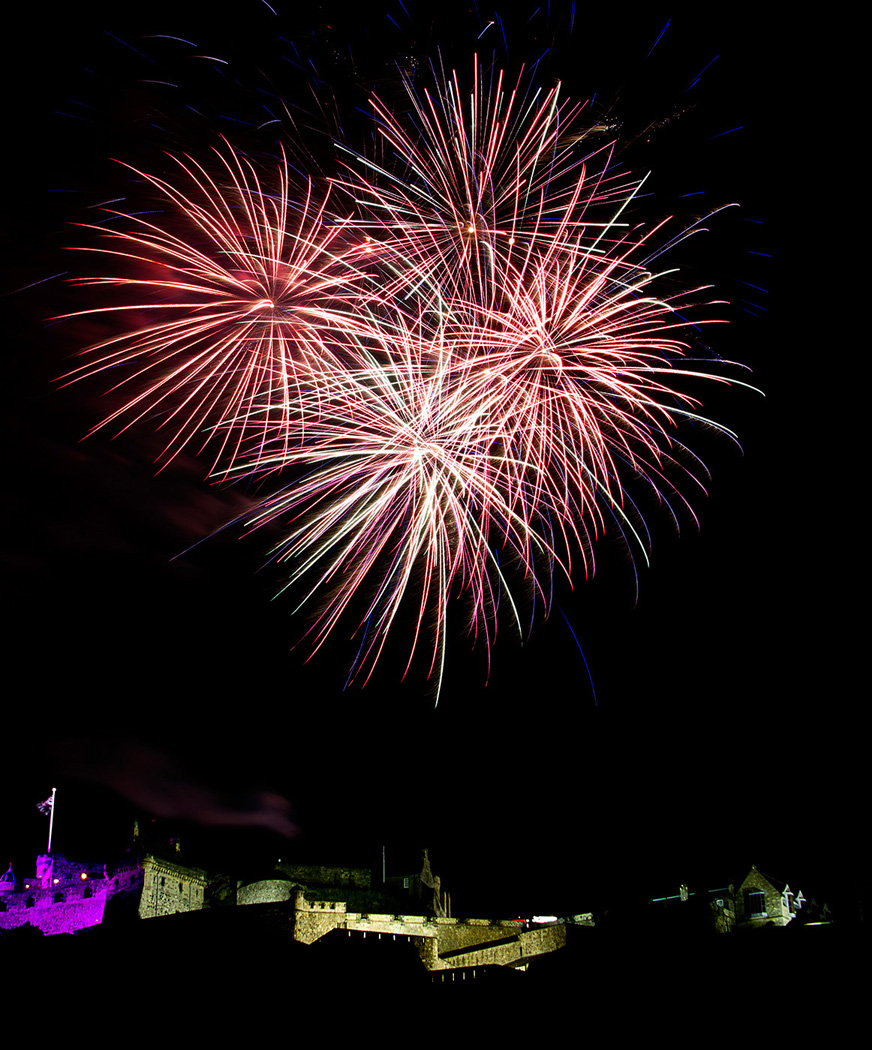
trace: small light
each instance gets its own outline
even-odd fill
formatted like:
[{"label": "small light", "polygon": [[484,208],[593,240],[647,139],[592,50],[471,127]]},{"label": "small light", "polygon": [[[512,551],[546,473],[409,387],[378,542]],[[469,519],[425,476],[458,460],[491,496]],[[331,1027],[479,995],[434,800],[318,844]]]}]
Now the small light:
[{"label": "small light", "polygon": [[55,885],[59,883],[59,878],[54,878],[53,880],[53,884],[55,884]]},{"label": "small light", "polygon": [[87,880],[88,876],[85,872],[81,872],[83,873],[80,873],[80,879],[83,880]]}]

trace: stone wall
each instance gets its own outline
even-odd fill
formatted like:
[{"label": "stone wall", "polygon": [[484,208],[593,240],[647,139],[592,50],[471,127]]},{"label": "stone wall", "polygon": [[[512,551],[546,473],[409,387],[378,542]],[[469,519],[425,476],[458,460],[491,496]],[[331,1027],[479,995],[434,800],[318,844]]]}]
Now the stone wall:
[{"label": "stone wall", "polygon": [[346,928],[347,915],[344,902],[313,900],[309,900],[301,890],[296,890],[294,900],[294,939],[310,945],[336,928]]},{"label": "stone wall", "polygon": [[138,866],[127,866],[109,876],[104,869],[71,861],[59,854],[38,856],[35,876],[23,879],[0,895],[0,928],[10,929],[30,924],[48,935],[71,933],[99,924],[103,921],[107,901],[118,892],[136,892],[142,875]]},{"label": "stone wall", "polygon": [[290,899],[295,896],[296,889],[292,883],[287,880],[263,880],[245,885],[238,885],[236,893],[236,903],[243,906],[267,903],[274,903]]},{"label": "stone wall", "polygon": [[292,881],[312,886],[331,887],[343,887],[361,889],[371,889],[372,873],[370,869],[307,865],[298,865],[279,863],[276,867]]},{"label": "stone wall", "polygon": [[10,929],[29,924],[39,929],[46,935],[70,933],[102,923],[108,890],[107,883],[90,884],[45,888],[32,887],[13,894],[5,894],[0,906],[5,905],[5,910],[0,911],[0,927]]},{"label": "stone wall", "polygon": [[563,924],[528,930],[523,923],[511,920],[459,919],[409,915],[347,912],[342,902],[309,899],[302,890],[298,890],[293,901],[293,933],[295,940],[309,945],[337,928],[368,935],[404,937],[413,941],[424,966],[430,971],[482,965],[524,965],[530,958],[562,948],[566,942],[566,929]]},{"label": "stone wall", "polygon": [[182,912],[200,910],[204,907],[208,880],[207,873],[201,869],[185,867],[147,854],[142,862],[143,876],[143,888],[139,908],[139,916],[144,919]]},{"label": "stone wall", "polygon": [[517,935],[526,929],[523,923],[509,920],[477,920],[437,919],[439,950],[440,954],[466,949],[473,944],[484,944],[488,942],[502,940]]},{"label": "stone wall", "polygon": [[457,921],[453,928],[439,923],[437,938],[417,940],[416,945],[422,962],[429,971],[497,965],[502,966],[525,967],[533,958],[563,948],[566,943],[566,927],[562,924],[527,930],[522,924],[503,922],[489,924],[484,920]]}]

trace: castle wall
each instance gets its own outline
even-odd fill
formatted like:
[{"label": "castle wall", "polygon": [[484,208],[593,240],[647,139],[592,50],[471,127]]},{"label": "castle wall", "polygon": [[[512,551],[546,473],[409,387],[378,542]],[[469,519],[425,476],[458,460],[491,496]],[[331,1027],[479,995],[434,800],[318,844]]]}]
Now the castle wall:
[{"label": "castle wall", "polygon": [[35,875],[17,882],[13,891],[7,891],[0,895],[0,928],[9,929],[30,925],[39,929],[46,935],[71,933],[102,923],[108,900],[117,893],[136,891],[142,877],[138,865],[121,869],[108,878],[103,870],[91,870],[93,866],[78,864],[58,854],[38,856]]},{"label": "castle wall", "polygon": [[294,896],[296,889],[293,884],[285,880],[262,880],[251,884],[238,886],[236,896],[236,903],[243,906],[284,901],[290,899]]},{"label": "castle wall", "polygon": [[482,944],[492,941],[503,940],[523,932],[525,928],[523,923],[506,920],[438,920],[439,953],[443,954],[467,948],[471,945]]},{"label": "castle wall", "polygon": [[349,913],[346,919],[346,928],[366,933],[370,932],[399,935],[409,937],[424,937],[435,938],[438,934],[434,919],[425,916],[383,914],[375,913],[357,914]]},{"label": "castle wall", "polygon": [[337,928],[381,936],[393,935],[411,938],[425,967],[430,971],[478,965],[523,965],[523,960],[564,947],[566,940],[566,929],[563,924],[528,930],[520,922],[508,920],[465,920],[408,915],[347,913],[342,902],[310,900],[301,889],[294,896],[294,939],[309,945]]},{"label": "castle wall", "polygon": [[486,920],[440,920],[436,927],[437,937],[415,941],[423,965],[430,971],[491,965],[510,966],[523,966],[534,957],[560,949],[566,945],[566,927],[562,924],[527,930],[521,924],[504,921],[490,923]]},{"label": "castle wall", "polygon": [[490,965],[513,966],[523,965],[533,958],[563,948],[566,943],[566,926],[561,924],[532,930],[524,930],[510,940],[491,944],[477,944],[464,951],[458,951],[446,959],[440,937],[440,955],[438,969],[448,967]]},{"label": "castle wall", "polygon": [[309,900],[301,890],[295,890],[294,939],[307,944],[313,943],[334,929],[348,927],[345,902]]},{"label": "castle wall", "polygon": [[371,888],[372,874],[370,869],[307,865],[297,865],[281,863],[276,867],[290,879],[309,885],[314,885],[324,887],[346,887],[367,890]]},{"label": "castle wall", "polygon": [[86,887],[91,896],[85,896],[86,886],[65,886],[61,888],[32,888],[4,896],[5,911],[0,911],[0,928],[11,929],[29,924],[39,929],[46,935],[70,933],[102,923],[107,897],[107,884],[96,885],[90,884]]},{"label": "castle wall", "polygon": [[139,908],[139,917],[148,918],[204,909],[208,877],[206,872],[200,869],[184,867],[149,855],[142,860],[143,878],[143,888]]}]

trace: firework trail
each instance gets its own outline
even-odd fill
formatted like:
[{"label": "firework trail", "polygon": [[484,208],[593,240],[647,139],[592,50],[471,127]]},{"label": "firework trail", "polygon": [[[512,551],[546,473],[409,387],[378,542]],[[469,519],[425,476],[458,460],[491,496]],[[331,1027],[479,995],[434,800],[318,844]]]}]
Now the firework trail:
[{"label": "firework trail", "polygon": [[271,556],[290,566],[289,585],[317,606],[309,636],[315,650],[346,620],[361,639],[352,674],[368,678],[401,619],[413,623],[407,670],[424,634],[430,637],[429,671],[442,681],[450,599],[464,598],[468,630],[490,650],[502,606],[520,630],[522,619],[510,585],[519,580],[549,609],[551,577],[557,570],[572,579],[574,557],[591,574],[594,542],[612,518],[634,532],[627,480],[643,479],[661,503],[686,502],[675,473],[697,484],[704,469],[675,436],[678,421],[699,417],[697,401],[679,385],[688,376],[727,381],[690,367],[687,310],[699,311],[702,287],[676,294],[651,264],[671,244],[663,225],[632,228],[625,218],[642,182],[610,173],[608,150],[584,151],[583,107],[559,104],[557,88],[544,94],[506,88],[502,72],[483,73],[476,62],[466,103],[455,72],[434,94],[406,82],[409,113],[401,119],[376,97],[371,101],[381,145],[378,160],[354,153],[333,185],[319,195],[312,179],[294,187],[285,162],[269,182],[244,156],[220,151],[217,175],[191,160],[177,161],[182,185],[138,172],[170,208],[163,221],[131,217],[99,252],[122,259],[128,276],[91,278],[83,282],[129,290],[134,301],[96,311],[135,318],[133,327],[87,351],[87,360],[69,379],[125,366],[137,393],[101,424],[155,417],[171,434],[163,454],[168,459],[189,443],[212,444],[216,478],[256,477],[272,488],[247,525],[279,524],[285,532]]}]

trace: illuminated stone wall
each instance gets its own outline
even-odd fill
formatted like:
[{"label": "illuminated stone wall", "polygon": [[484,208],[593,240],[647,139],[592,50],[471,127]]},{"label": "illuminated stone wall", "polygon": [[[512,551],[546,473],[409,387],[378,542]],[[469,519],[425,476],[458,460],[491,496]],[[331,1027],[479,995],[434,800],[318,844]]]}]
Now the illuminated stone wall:
[{"label": "illuminated stone wall", "polygon": [[525,966],[530,959],[564,947],[566,942],[566,926],[561,924],[528,930],[523,923],[509,920],[462,919],[393,914],[348,913],[343,902],[310,900],[301,889],[294,898],[292,920],[295,940],[308,945],[337,929],[364,936],[406,938],[413,942],[424,967],[430,971],[489,965]]},{"label": "illuminated stone wall", "polygon": [[336,901],[310,900],[301,890],[297,890],[294,899],[294,939],[307,944],[315,942],[333,930],[339,928],[345,928],[347,920],[345,903]]},{"label": "illuminated stone wall", "polygon": [[566,944],[566,925],[559,924],[530,929],[504,923],[493,924],[486,931],[482,920],[460,921],[448,937],[448,929],[440,926],[437,939],[430,942],[419,942],[419,953],[428,971],[496,965],[523,968],[534,958],[563,948]]},{"label": "illuminated stone wall", "polygon": [[244,906],[285,901],[295,896],[296,889],[290,881],[274,879],[272,880],[264,880],[237,887],[236,901],[238,905]]},{"label": "illuminated stone wall", "polygon": [[516,936],[526,928],[523,923],[507,920],[460,920],[454,919],[448,920],[442,919],[437,921],[438,930],[439,950],[441,954],[465,949],[472,945],[480,945]]},{"label": "illuminated stone wall", "polygon": [[204,909],[208,878],[207,873],[201,869],[185,867],[147,854],[142,862],[143,876],[143,886],[138,915],[142,918],[150,918]]}]

